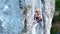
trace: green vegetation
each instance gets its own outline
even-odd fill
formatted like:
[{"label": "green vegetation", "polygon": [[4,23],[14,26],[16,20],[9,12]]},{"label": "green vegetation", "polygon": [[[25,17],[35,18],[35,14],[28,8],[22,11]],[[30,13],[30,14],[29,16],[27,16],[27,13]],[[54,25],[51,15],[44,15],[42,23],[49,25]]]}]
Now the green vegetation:
[{"label": "green vegetation", "polygon": [[[59,15],[58,16],[54,16],[53,20],[53,24],[56,22],[54,21],[59,22],[60,22],[60,0],[56,0],[55,3],[55,9],[57,13],[59,10]],[[51,30],[51,34],[57,34],[57,28],[56,27],[52,27]]]},{"label": "green vegetation", "polygon": [[22,32],[25,33],[27,32],[27,28],[25,26]]},{"label": "green vegetation", "polygon": [[60,12],[59,15],[55,17],[55,21],[60,21]]},{"label": "green vegetation", "polygon": [[59,15],[54,17],[57,18],[54,20],[60,21],[60,0],[56,0],[55,5],[56,12],[59,11]]},{"label": "green vegetation", "polygon": [[55,4],[55,8],[56,10],[60,10],[60,0],[56,0]]},{"label": "green vegetation", "polygon": [[56,27],[52,27],[51,30],[51,34],[56,34],[57,32],[57,28]]}]

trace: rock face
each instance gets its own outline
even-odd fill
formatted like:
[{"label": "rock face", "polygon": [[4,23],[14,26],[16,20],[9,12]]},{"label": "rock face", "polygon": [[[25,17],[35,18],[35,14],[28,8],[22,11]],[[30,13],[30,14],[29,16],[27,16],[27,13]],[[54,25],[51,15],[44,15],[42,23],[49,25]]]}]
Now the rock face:
[{"label": "rock face", "polygon": [[45,24],[45,28],[44,31],[45,29],[45,34],[50,34],[50,30],[52,25],[52,20],[55,10],[55,0],[44,0],[45,3],[44,4],[45,10],[43,16],[44,14],[45,22],[44,20]]},{"label": "rock face", "polygon": [[23,15],[22,17],[23,13],[22,10],[23,9],[19,8],[19,0],[0,0],[0,34],[21,34],[22,33],[23,25]]},{"label": "rock face", "polygon": [[[24,27],[24,19],[25,17],[23,13],[26,8],[29,9],[29,10],[26,10],[29,11],[28,14],[24,14],[28,16],[26,18],[27,20],[27,24],[28,22],[27,26],[27,29],[32,28],[28,25],[31,25],[29,24],[32,23],[33,19],[33,8],[32,10],[33,6],[30,11],[30,9],[31,8],[28,8],[29,5],[33,4],[32,5],[34,4],[32,2],[34,1],[30,0],[31,1],[25,0],[0,0],[0,28],[1,26],[0,30],[0,34],[22,34],[22,31]],[[28,30],[29,31],[32,29]],[[25,12],[26,12],[27,11],[25,11]],[[30,21],[29,22],[29,20],[30,20]],[[30,3],[31,3],[31,4],[30,4]]]},{"label": "rock face", "polygon": [[[31,26],[34,19],[34,10],[36,9],[34,8],[35,6],[34,5],[35,5],[35,2],[34,2],[35,0],[0,0],[0,34],[22,34],[22,30],[23,30],[25,24],[24,24],[24,21],[26,19],[27,20],[27,24],[26,25],[27,25],[27,28],[28,30],[27,30],[27,33],[24,34],[31,34]],[[43,16],[44,16],[44,24],[45,24],[45,28],[44,28],[45,34],[50,34],[51,22],[52,22],[53,15],[55,10],[54,8],[55,6],[54,6],[55,5],[54,3],[55,3],[55,0],[42,0],[42,3],[44,1],[45,3],[43,3],[45,5],[43,6],[44,8],[41,9],[44,9],[44,11],[43,11]],[[41,8],[41,5],[40,5],[40,8]],[[37,5],[39,5],[38,3]],[[31,8],[29,6],[31,6]],[[24,13],[24,11],[26,12]],[[37,6],[38,7],[38,6]],[[45,8],[45,9],[44,8]],[[26,11],[25,10],[26,10]],[[24,13],[24,14],[23,14]],[[48,29],[48,30],[47,30]]]}]

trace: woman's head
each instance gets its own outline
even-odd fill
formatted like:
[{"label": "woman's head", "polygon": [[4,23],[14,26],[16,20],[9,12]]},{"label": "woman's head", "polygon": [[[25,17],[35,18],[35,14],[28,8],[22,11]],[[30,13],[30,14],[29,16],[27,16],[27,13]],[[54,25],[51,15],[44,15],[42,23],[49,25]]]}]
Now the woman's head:
[{"label": "woman's head", "polygon": [[41,18],[41,13],[40,9],[36,9],[34,16],[34,20],[36,18],[37,19]]}]

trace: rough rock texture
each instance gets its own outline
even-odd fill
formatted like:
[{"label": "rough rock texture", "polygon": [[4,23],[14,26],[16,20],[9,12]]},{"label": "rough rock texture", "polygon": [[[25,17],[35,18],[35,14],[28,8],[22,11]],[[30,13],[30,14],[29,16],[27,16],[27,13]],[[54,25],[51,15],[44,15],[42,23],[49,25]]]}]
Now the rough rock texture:
[{"label": "rough rock texture", "polygon": [[[31,25],[34,19],[33,15],[34,15],[34,11],[35,9],[34,9],[34,5],[35,3],[34,3],[34,0],[0,0],[0,34],[22,34],[22,31],[24,27],[24,18],[25,18],[25,15],[26,15],[26,19],[27,19],[27,29],[30,29],[28,30],[29,33],[26,33],[26,34],[31,34]],[[45,20],[44,22],[45,23],[45,28],[44,31],[45,31],[45,34],[50,34],[51,22],[52,22],[53,15],[55,10],[54,7],[56,7],[54,6],[55,4],[54,3],[55,3],[55,0],[44,0],[45,3],[44,3],[45,11],[43,11],[43,15]],[[31,10],[28,10],[29,12],[26,14],[25,15],[23,13],[25,9],[30,5],[32,6],[32,8],[30,8]],[[49,29],[47,30],[47,29]],[[28,9],[29,9],[29,8]],[[43,9],[43,8],[42,8]]]},{"label": "rough rock texture", "polygon": [[0,0],[0,34],[21,34],[22,33],[23,25],[23,15],[22,17],[23,13],[22,10],[23,9],[19,8],[19,1],[17,0]]},{"label": "rough rock texture", "polygon": [[[31,5],[32,4],[33,5],[32,1],[33,2],[32,0],[29,0],[29,1],[28,0],[0,0],[0,34],[22,34],[22,31],[24,27],[24,19],[25,17],[24,16],[26,15],[27,22],[28,24],[27,24],[27,29],[30,29],[30,30],[28,30],[28,32],[31,30],[30,28],[32,27],[30,26],[31,24],[30,23],[32,23],[33,20],[33,9],[32,9],[33,7],[32,8],[29,8],[29,5]],[[27,8],[27,11],[29,11],[27,15],[27,12],[25,10],[26,14],[25,15],[23,14],[24,10]],[[28,10],[29,9],[29,10]],[[30,10],[31,9],[31,10]]]},{"label": "rough rock texture", "polygon": [[44,34],[50,34],[50,30],[52,25],[52,20],[55,10],[55,0],[44,0],[45,4],[44,2],[45,11],[43,15],[44,15],[45,21],[45,30],[44,28],[45,32]]}]

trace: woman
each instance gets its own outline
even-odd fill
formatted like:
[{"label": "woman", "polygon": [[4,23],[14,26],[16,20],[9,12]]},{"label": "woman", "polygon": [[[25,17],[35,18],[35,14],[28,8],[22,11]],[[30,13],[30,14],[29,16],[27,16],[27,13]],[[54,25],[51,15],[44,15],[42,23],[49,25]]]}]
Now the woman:
[{"label": "woman", "polygon": [[42,18],[40,9],[37,9],[35,12],[34,17],[34,21],[32,25],[32,34],[42,34],[43,30]]}]

